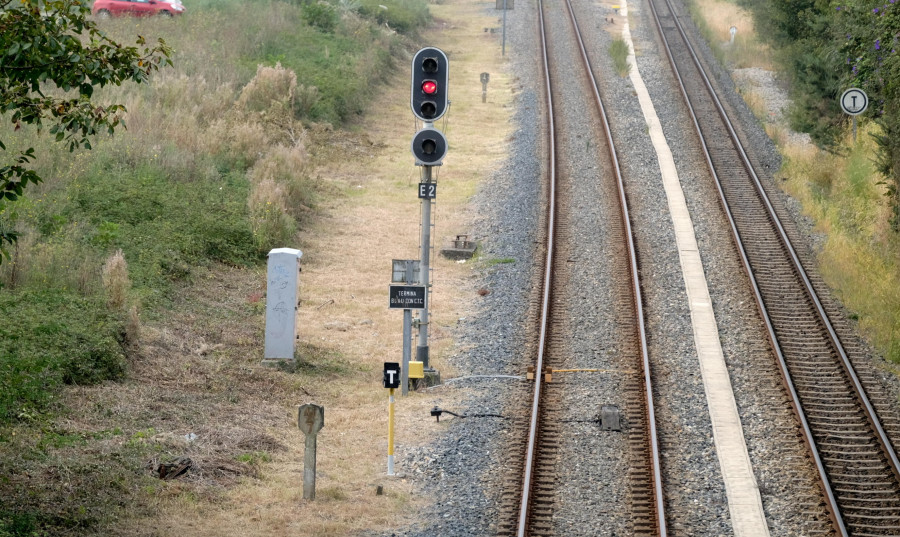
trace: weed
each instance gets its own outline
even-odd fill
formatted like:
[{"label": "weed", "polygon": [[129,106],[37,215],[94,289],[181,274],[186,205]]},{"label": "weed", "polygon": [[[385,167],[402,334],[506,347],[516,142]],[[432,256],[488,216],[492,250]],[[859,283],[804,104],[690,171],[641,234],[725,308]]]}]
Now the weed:
[{"label": "weed", "polygon": [[253,466],[257,466],[261,464],[271,462],[271,456],[269,453],[262,451],[254,451],[256,452],[245,453],[241,453],[234,458],[239,462]]},{"label": "weed", "polygon": [[627,57],[629,56],[630,50],[628,43],[620,38],[616,38],[611,43],[609,47],[609,53],[613,60],[614,67],[618,75],[625,78],[630,72],[631,66],[627,62]]},{"label": "weed", "polygon": [[500,264],[512,264],[517,261],[513,258],[489,258],[481,260],[485,267],[491,267]]},{"label": "weed", "polygon": [[342,501],[347,499],[347,494],[340,488],[336,486],[330,486],[328,487],[321,487],[316,490],[316,498],[320,500],[329,501]]},{"label": "weed", "polygon": [[107,294],[107,304],[112,311],[116,312],[120,312],[124,310],[131,286],[130,280],[128,276],[128,268],[121,249],[107,259],[102,271],[104,288]]},{"label": "weed", "polygon": [[338,13],[335,7],[326,2],[306,2],[301,5],[302,16],[304,21],[311,26],[323,32],[330,33],[334,31],[339,21]]},{"label": "weed", "polygon": [[351,370],[348,363],[339,352],[329,349],[323,348],[307,343],[300,343],[295,350],[294,360],[280,360],[272,364],[278,369],[286,373],[322,376],[335,376],[348,374]]}]

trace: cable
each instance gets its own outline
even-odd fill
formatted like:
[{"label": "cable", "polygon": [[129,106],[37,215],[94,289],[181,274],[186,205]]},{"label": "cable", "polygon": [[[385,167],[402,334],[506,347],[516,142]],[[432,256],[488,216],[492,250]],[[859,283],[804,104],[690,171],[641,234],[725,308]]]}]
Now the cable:
[{"label": "cable", "polygon": [[494,417],[504,419],[508,419],[508,417],[497,414],[480,414],[482,413],[474,414],[458,414],[451,411],[445,410],[436,406],[429,412],[432,416],[436,417],[436,421],[439,422],[442,413],[447,413],[456,417],[461,418],[465,418],[469,417],[473,418]]}]

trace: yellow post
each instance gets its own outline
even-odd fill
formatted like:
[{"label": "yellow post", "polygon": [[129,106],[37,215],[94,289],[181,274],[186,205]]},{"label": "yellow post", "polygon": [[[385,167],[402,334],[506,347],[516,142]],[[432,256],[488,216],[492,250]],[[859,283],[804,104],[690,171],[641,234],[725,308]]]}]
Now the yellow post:
[{"label": "yellow post", "polygon": [[389,413],[388,436],[388,466],[387,475],[395,475],[394,472],[394,388],[389,388]]}]

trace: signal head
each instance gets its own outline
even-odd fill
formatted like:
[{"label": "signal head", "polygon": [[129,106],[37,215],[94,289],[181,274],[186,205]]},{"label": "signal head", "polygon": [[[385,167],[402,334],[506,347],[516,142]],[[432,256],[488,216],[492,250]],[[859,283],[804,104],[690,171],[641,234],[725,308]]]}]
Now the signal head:
[{"label": "signal head", "polygon": [[416,166],[440,166],[447,152],[448,148],[446,139],[440,131],[432,128],[426,128],[419,131],[414,135],[411,146],[412,152],[416,160]]},{"label": "signal head", "polygon": [[443,116],[448,107],[449,65],[447,57],[441,50],[434,47],[427,47],[418,51],[414,56],[412,61],[411,108],[414,115],[425,122],[433,122]]}]

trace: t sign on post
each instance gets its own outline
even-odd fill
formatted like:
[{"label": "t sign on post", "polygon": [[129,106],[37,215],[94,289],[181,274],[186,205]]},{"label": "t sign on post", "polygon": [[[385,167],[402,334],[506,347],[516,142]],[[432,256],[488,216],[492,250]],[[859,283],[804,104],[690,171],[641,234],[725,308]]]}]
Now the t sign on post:
[{"label": "t sign on post", "polygon": [[854,144],[856,141],[856,135],[857,129],[856,120],[856,116],[862,114],[868,108],[868,96],[862,89],[856,88],[850,88],[843,92],[840,98],[840,106],[845,113],[852,116],[853,136]]},{"label": "t sign on post", "polygon": [[385,388],[394,389],[400,387],[400,373],[401,371],[399,363],[391,362],[385,362],[384,365],[383,384]]},{"label": "t sign on post", "polygon": [[391,476],[395,475],[394,470],[394,390],[400,386],[400,364],[393,362],[384,362],[384,368],[383,383],[384,387],[389,389],[389,412],[388,435],[388,464],[387,475]]}]

